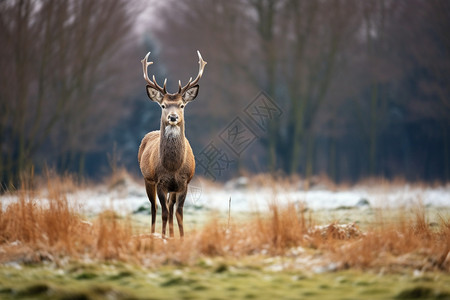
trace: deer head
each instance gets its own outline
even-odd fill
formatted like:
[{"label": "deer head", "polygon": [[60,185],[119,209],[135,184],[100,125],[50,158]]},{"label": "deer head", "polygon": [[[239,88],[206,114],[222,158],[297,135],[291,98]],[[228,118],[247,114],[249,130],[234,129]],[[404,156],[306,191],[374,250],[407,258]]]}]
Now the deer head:
[{"label": "deer head", "polygon": [[147,83],[146,89],[148,97],[153,101],[158,103],[162,109],[161,124],[163,127],[171,126],[170,128],[177,126],[181,127],[184,123],[184,107],[191,101],[195,99],[198,94],[199,88],[198,82],[202,76],[204,68],[207,63],[203,60],[199,51],[197,51],[199,59],[199,69],[197,77],[192,82],[192,76],[186,85],[182,87],[180,80],[179,85],[178,92],[173,94],[167,92],[166,87],[167,79],[164,80],[163,87],[159,86],[155,79],[155,75],[150,81],[147,70],[149,65],[153,64],[153,62],[147,62],[150,52],[141,60],[143,68],[143,76]]}]

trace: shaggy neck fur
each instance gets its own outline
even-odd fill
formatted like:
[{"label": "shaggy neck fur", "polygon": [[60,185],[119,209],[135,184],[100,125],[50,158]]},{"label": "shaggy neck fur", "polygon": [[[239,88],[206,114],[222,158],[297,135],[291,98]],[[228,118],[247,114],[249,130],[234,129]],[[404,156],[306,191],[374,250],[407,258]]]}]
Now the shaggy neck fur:
[{"label": "shaggy neck fur", "polygon": [[178,170],[184,162],[185,152],[185,146],[184,125],[182,122],[175,126],[162,124],[161,122],[160,135],[160,156],[162,164],[167,170],[174,171]]}]

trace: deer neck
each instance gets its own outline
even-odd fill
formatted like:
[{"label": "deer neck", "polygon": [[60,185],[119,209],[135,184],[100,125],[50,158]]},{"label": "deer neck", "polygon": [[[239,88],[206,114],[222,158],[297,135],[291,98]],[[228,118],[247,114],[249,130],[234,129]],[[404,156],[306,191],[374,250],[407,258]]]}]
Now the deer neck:
[{"label": "deer neck", "polygon": [[178,126],[166,125],[161,122],[160,135],[160,157],[162,165],[169,171],[175,171],[179,169],[184,162],[185,152],[185,143],[184,124],[182,123]]}]

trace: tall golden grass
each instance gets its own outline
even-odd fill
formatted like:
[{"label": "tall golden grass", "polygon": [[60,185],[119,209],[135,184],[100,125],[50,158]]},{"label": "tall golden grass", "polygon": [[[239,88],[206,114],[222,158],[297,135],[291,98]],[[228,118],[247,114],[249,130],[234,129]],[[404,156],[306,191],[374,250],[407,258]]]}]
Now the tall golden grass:
[{"label": "tall golden grass", "polygon": [[182,264],[194,263],[204,257],[227,257],[240,258],[253,255],[274,256],[292,255],[292,250],[301,247],[321,256],[324,261],[335,262],[341,268],[373,268],[382,269],[412,268],[422,270],[437,270],[450,271],[450,221],[442,216],[440,223],[430,225],[423,207],[418,208],[412,216],[405,211],[400,213],[394,222],[380,215],[374,224],[361,231],[356,224],[341,224],[335,223],[319,226],[309,212],[292,204],[283,207],[274,204],[268,215],[253,216],[249,220],[229,223],[214,217],[205,227],[188,233],[184,240],[174,239],[165,240],[149,234],[146,230],[135,226],[130,218],[119,217],[112,211],[105,211],[89,222],[71,208],[65,195],[64,182],[52,181],[48,186],[48,205],[39,204],[35,193],[23,188],[17,192],[18,200],[3,208],[0,202],[0,262],[38,263],[47,259],[58,264],[68,260],[95,260],[102,261],[115,260],[139,264],[150,267],[154,267],[165,263]]}]

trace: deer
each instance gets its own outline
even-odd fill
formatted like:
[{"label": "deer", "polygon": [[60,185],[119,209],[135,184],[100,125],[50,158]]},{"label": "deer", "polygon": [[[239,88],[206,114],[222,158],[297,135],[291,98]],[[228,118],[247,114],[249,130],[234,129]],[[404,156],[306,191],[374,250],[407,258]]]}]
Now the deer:
[{"label": "deer", "polygon": [[155,235],[155,228],[157,208],[156,195],[158,196],[162,211],[162,237],[166,239],[166,225],[169,220],[169,237],[174,238],[173,218],[174,208],[176,204],[176,216],[180,237],[184,238],[183,215],[183,208],[187,193],[189,184],[195,173],[195,158],[189,142],[185,135],[185,127],[184,110],[186,105],[197,97],[199,90],[198,83],[203,74],[206,63],[198,50],[199,68],[197,76],[193,81],[191,77],[186,85],[182,86],[179,79],[177,93],[168,93],[166,88],[167,78],[164,80],[163,88],[155,81],[155,76],[150,80],[148,74],[148,67],[154,63],[148,61],[149,51],[142,61],[143,75],[146,82],[146,92],[151,101],[158,103],[161,109],[160,129],[147,133],[142,140],[138,152],[138,160],[145,184],[146,192],[151,205],[151,234]]}]

